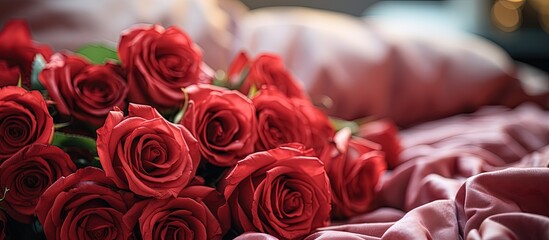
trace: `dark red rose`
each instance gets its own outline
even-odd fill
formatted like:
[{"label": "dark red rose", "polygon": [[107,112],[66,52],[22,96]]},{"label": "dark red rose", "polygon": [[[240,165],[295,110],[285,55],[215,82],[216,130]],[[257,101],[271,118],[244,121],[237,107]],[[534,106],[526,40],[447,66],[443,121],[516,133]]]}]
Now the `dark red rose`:
[{"label": "dark red rose", "polygon": [[399,157],[401,150],[400,140],[398,134],[398,130],[395,124],[390,120],[376,120],[378,121],[369,122],[362,125],[360,127],[358,135],[361,137],[376,143],[380,144],[385,155],[385,160],[389,169],[393,169],[400,164]]},{"label": "dark red rose", "polygon": [[226,198],[231,210],[233,228],[241,233],[251,231],[268,233],[278,238],[289,239],[298,239],[305,236],[317,228],[327,226],[330,218],[330,202],[331,194],[328,177],[325,172],[323,164],[315,157],[311,157],[312,151],[304,151],[302,145],[296,144],[290,144],[266,151],[254,153],[242,160],[223,177],[218,186]]},{"label": "dark red rose", "polygon": [[329,177],[332,191],[332,217],[340,219],[349,218],[366,212],[371,210],[376,186],[386,167],[384,160],[384,156],[379,145],[361,138],[351,136],[351,132],[347,127],[338,132],[334,138],[334,142],[326,147],[320,157],[324,164]]},{"label": "dark red rose", "polygon": [[[189,197],[198,200],[203,201],[212,214],[215,216],[222,230],[222,235],[228,232],[231,226],[231,221],[230,210],[226,204],[226,200],[224,196],[214,188],[202,185],[190,185],[184,189],[180,192],[179,197]],[[195,180],[194,183],[198,183]]]},{"label": "dark red rose", "polygon": [[48,111],[46,103],[41,94],[37,91],[27,91],[22,88],[13,86],[0,88],[0,133],[3,137],[0,137],[0,163],[25,146],[35,143],[49,144],[53,136],[54,126],[53,120]]},{"label": "dark red rose", "polygon": [[52,56],[50,61],[39,75],[39,80],[46,89],[49,95],[55,103],[55,107],[62,116],[73,116],[75,119],[86,122],[98,127],[103,124],[107,115],[115,106],[124,110],[126,105],[125,101],[128,91],[125,81],[121,75],[121,71],[117,65],[108,63],[104,65],[93,65],[83,58],[76,55],[70,55],[58,53]]},{"label": "dark red rose", "polygon": [[0,60],[0,87],[7,86],[16,86],[18,83],[19,79],[21,75],[20,69],[16,66],[14,66],[10,67],[6,61]]},{"label": "dark red rose", "polygon": [[17,85],[20,74],[21,76],[23,86],[30,87],[30,77],[32,69],[32,64],[36,55],[38,54],[42,54],[46,61],[52,55],[52,51],[48,46],[35,44],[31,38],[29,28],[26,22],[21,20],[13,20],[8,22],[0,32],[0,87],[7,86],[13,86]]},{"label": "dark red rose", "polygon": [[166,29],[157,25],[138,25],[123,32],[118,47],[118,51],[122,65],[127,73],[128,84],[130,88],[129,95],[130,102],[146,104],[163,109],[177,108],[184,102],[185,97],[181,89],[195,83],[212,80],[209,76],[205,76],[201,68],[207,68],[202,64],[202,52],[183,31],[173,26]]},{"label": "dark red rose", "polygon": [[186,126],[197,139],[199,143],[202,156],[208,161],[214,165],[219,166],[234,166],[238,160],[254,151],[254,145],[257,139],[255,109],[250,100],[237,91],[233,91],[205,84],[191,85],[186,90],[189,97],[189,106],[180,124]]},{"label": "dark red rose", "polygon": [[258,121],[258,134],[259,138],[256,145],[256,150],[266,150],[274,148],[282,144],[295,142],[300,143],[310,148],[315,148],[316,151],[321,150],[323,146],[333,134],[333,130],[328,120],[322,112],[315,110],[313,104],[307,104],[306,100],[289,98],[275,88],[263,88],[253,97],[252,101],[256,109],[256,114]]},{"label": "dark red rose", "polygon": [[6,239],[7,221],[7,217],[4,212],[0,208],[0,240],[4,240]]},{"label": "dark red rose", "polygon": [[128,195],[116,190],[114,183],[106,177],[103,171],[97,168],[89,167],[78,170],[67,177],[63,177],[58,180],[46,190],[40,199],[36,208],[36,214],[42,226],[47,239],[129,239],[133,236],[131,230],[123,223],[123,216],[133,203],[133,199]]},{"label": "dark red rose", "polygon": [[173,124],[164,119],[153,107],[142,105],[130,104],[128,117],[124,117],[122,111],[111,111],[106,120],[105,125],[97,130],[97,148],[101,164],[107,176],[113,179],[117,186],[123,189],[128,189],[138,195],[149,197],[162,198],[174,197],[194,178],[200,159],[197,141],[186,128],[178,124]]},{"label": "dark red rose", "polygon": [[[255,86],[256,89],[260,89],[264,86],[273,86],[279,89],[284,94],[289,97],[293,97],[307,99],[307,97],[299,83],[294,78],[285,65],[282,59],[278,55],[270,54],[262,54],[252,61],[250,61],[247,55],[242,51],[233,61],[228,71],[229,81],[234,85],[238,86],[240,91],[247,96],[252,86]],[[246,76],[242,83],[239,82],[243,76]]]},{"label": "dark red rose", "polygon": [[76,170],[76,167],[67,154],[62,150],[55,146],[39,144],[32,144],[22,149],[1,164],[0,165],[0,189],[8,188],[9,191],[5,198],[0,204],[12,218],[19,222],[30,223],[34,214],[34,210],[39,198],[48,187],[60,177],[69,175]]},{"label": "dark red rose", "polygon": [[136,203],[128,212],[124,218],[125,223],[131,228],[137,226],[141,235],[144,240],[163,239],[221,239],[223,235],[222,227],[215,215],[207,204],[208,195],[215,193],[215,189],[203,186],[193,186],[188,189],[184,189],[179,197],[160,200],[154,199],[149,199]]}]

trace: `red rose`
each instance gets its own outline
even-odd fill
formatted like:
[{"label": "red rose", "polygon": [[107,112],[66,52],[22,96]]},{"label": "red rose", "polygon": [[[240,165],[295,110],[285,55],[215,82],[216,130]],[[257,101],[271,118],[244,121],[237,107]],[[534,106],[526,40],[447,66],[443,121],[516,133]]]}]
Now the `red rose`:
[{"label": "red rose", "polygon": [[115,106],[125,110],[125,101],[128,91],[126,84],[120,73],[118,66],[113,64],[99,65],[93,65],[83,58],[75,55],[68,55],[59,53],[52,56],[51,60],[40,74],[39,79],[48,92],[49,96],[55,101],[55,107],[61,115],[68,116],[72,115],[75,119],[89,123],[95,126],[101,126],[110,110]]},{"label": "red rose", "polygon": [[149,197],[162,198],[174,197],[192,180],[195,175],[200,158],[197,141],[186,128],[178,124],[173,124],[164,119],[153,107],[142,105],[130,104],[128,117],[124,117],[122,111],[110,111],[104,126],[97,130],[97,149],[101,164],[107,176],[113,179],[117,186],[123,189],[128,189],[138,195]]},{"label": "red rose", "polygon": [[300,143],[310,148],[316,148],[315,150],[321,150],[323,146],[333,134],[333,130],[328,120],[322,112],[315,110],[313,104],[307,104],[306,100],[292,98],[290,99],[275,88],[262,88],[257,95],[253,97],[252,101],[256,109],[256,114],[258,121],[258,131],[259,139],[256,145],[256,150],[266,150],[274,148],[282,144],[295,142]]},{"label": "red rose", "polygon": [[136,203],[128,212],[124,218],[126,224],[130,227],[137,226],[144,240],[161,239],[221,239],[223,234],[221,225],[203,198],[215,191],[215,189],[202,186],[194,186],[188,191],[184,190],[180,196],[163,200],[149,199]]},{"label": "red rose", "polygon": [[54,126],[53,120],[49,113],[45,102],[41,94],[37,91],[28,92],[22,88],[13,86],[0,88],[0,133],[2,133],[0,140],[0,163],[25,146],[35,143],[49,144],[53,136]]},{"label": "red rose", "polygon": [[[253,85],[256,89],[260,89],[264,86],[273,86],[279,89],[284,94],[289,97],[294,97],[307,99],[301,86],[294,78],[285,66],[285,64],[279,56],[272,54],[262,54],[252,61],[250,61],[247,55],[242,51],[233,61],[228,71],[229,80],[233,85],[237,85],[239,89],[244,95],[248,95],[249,91]],[[245,79],[241,83],[239,82],[244,75]]]},{"label": "red rose", "polygon": [[23,86],[30,87],[30,77],[32,69],[32,64],[36,55],[41,53],[45,59],[49,59],[53,51],[48,46],[42,45],[38,45],[32,42],[28,26],[26,22],[19,20],[13,20],[8,22],[0,32],[0,87],[7,86],[13,86],[17,85],[20,74],[22,80]]},{"label": "red rose", "polygon": [[[203,201],[212,214],[215,216],[222,230],[222,235],[228,232],[231,226],[231,222],[230,211],[226,204],[226,200],[223,195],[214,188],[202,185],[190,185],[181,191],[178,197],[189,197],[198,200]],[[194,183],[198,183],[198,181],[194,181]]]},{"label": "red rose", "polygon": [[179,107],[184,102],[185,97],[181,89],[204,80],[201,72],[202,60],[202,54],[200,50],[185,33],[175,26],[167,29],[157,25],[139,25],[127,30],[122,34],[118,48],[118,51],[123,68],[127,71],[128,84],[130,88],[129,95],[129,100],[134,103],[147,104],[163,109]]},{"label": "red rose", "polygon": [[325,146],[327,145],[334,135],[335,131],[330,121],[325,113],[315,107],[309,100],[305,99],[294,98],[292,101],[297,110],[303,114],[306,118],[307,122],[306,126],[308,126],[311,130],[312,146],[317,154],[320,154]]},{"label": "red rose", "polygon": [[9,190],[4,200],[0,204],[12,218],[20,222],[27,223],[31,222],[38,199],[47,188],[60,177],[68,175],[76,170],[76,167],[67,154],[62,150],[55,146],[39,144],[32,144],[22,149],[1,164],[0,165],[0,189],[8,188]]},{"label": "red rose", "polygon": [[241,94],[239,92],[204,84],[190,86],[186,88],[189,98],[189,106],[180,124],[186,126],[197,139],[199,143],[202,156],[208,161],[214,165],[219,166],[234,166],[238,160],[254,151],[254,145],[257,139],[255,109],[251,101]]},{"label": "red rose", "polygon": [[66,177],[62,177],[46,190],[40,199],[36,208],[36,214],[42,226],[47,239],[129,239],[132,235],[131,229],[127,228],[123,221],[123,216],[133,202],[132,198],[116,190],[114,183],[99,169],[91,167],[87,167],[76,171],[76,172]]},{"label": "red rose", "polygon": [[18,83],[19,79],[21,76],[20,69],[16,66],[10,67],[6,61],[0,60],[0,87],[7,86],[16,86]]},{"label": "red rose", "polygon": [[325,148],[320,158],[324,163],[327,173],[329,177],[332,191],[332,205],[333,207],[332,216],[339,219],[352,217],[366,212],[371,210],[375,189],[378,182],[386,167],[383,152],[380,151],[380,146],[372,142],[359,138],[351,136],[351,132],[348,128],[344,128],[337,133],[332,144]]},{"label": "red rose", "polygon": [[390,120],[377,120],[379,121],[369,122],[362,125],[361,124],[358,135],[361,137],[376,143],[380,144],[385,155],[385,160],[389,169],[393,169],[399,165],[399,157],[401,150],[400,140],[398,134],[398,130],[395,124]]},{"label": "red rose", "polygon": [[329,225],[330,211],[330,202],[331,194],[328,177],[326,175],[323,164],[315,157],[311,157],[312,151],[305,152],[302,145],[293,144],[266,151],[253,153],[241,161],[233,168],[229,170],[228,175],[223,178],[218,185],[220,190],[224,195],[231,209],[233,226],[238,232],[257,231],[267,233],[279,238],[290,239],[302,238],[315,229]]},{"label": "red rose", "polygon": [[0,209],[0,240],[5,240],[6,238],[7,222],[7,218],[4,212]]}]

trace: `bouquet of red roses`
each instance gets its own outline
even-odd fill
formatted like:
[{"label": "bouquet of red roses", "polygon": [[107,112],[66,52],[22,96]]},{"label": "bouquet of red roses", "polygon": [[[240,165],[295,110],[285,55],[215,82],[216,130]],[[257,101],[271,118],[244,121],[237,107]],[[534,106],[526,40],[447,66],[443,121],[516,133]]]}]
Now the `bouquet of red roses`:
[{"label": "bouquet of red roses", "polygon": [[388,162],[391,168],[398,150],[395,127],[389,122],[368,123],[359,129],[343,128],[337,132],[328,117],[312,103],[278,56],[267,53],[250,59],[244,52],[237,56],[227,71],[212,71],[202,60],[201,50],[186,34],[176,27],[163,28],[157,25],[138,25],[122,32],[117,51],[101,45],[88,45],[75,52],[64,51],[55,53],[47,46],[35,44],[24,21],[11,21],[0,32],[0,239],[218,239],[235,237],[244,232],[263,232],[282,239],[297,239],[305,237],[318,228],[330,225],[330,219],[345,219],[372,210],[374,203],[375,187]]}]

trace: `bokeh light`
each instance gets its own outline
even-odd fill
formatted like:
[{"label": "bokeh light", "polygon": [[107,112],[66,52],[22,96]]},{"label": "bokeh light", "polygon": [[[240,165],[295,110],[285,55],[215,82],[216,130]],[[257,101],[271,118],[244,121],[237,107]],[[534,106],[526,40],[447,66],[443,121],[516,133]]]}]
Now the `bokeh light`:
[{"label": "bokeh light", "polygon": [[491,11],[491,16],[492,20],[496,27],[505,32],[510,32],[514,31],[520,27],[522,20],[521,11],[521,7],[525,0],[498,0],[493,4]]}]

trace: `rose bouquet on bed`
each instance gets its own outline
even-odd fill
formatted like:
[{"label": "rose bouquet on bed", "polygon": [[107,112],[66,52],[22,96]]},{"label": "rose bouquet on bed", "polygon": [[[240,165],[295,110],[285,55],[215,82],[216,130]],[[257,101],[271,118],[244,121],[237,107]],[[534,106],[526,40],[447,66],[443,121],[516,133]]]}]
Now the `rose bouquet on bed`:
[{"label": "rose bouquet on bed", "polygon": [[278,56],[266,53],[252,59],[242,52],[226,71],[213,72],[202,60],[202,50],[178,27],[163,28],[157,25],[137,25],[123,32],[117,50],[100,45],[88,45],[75,52],[63,51],[55,53],[48,47],[34,43],[25,22],[11,21],[0,31],[0,239],[218,239],[235,237],[244,232],[263,232],[282,239],[300,239],[321,227],[329,226],[331,219],[344,219],[370,211],[374,205],[375,186],[386,167],[385,156],[393,158],[398,149],[394,127],[386,122],[363,126],[361,130],[345,128],[337,132],[328,117],[312,103]]}]

